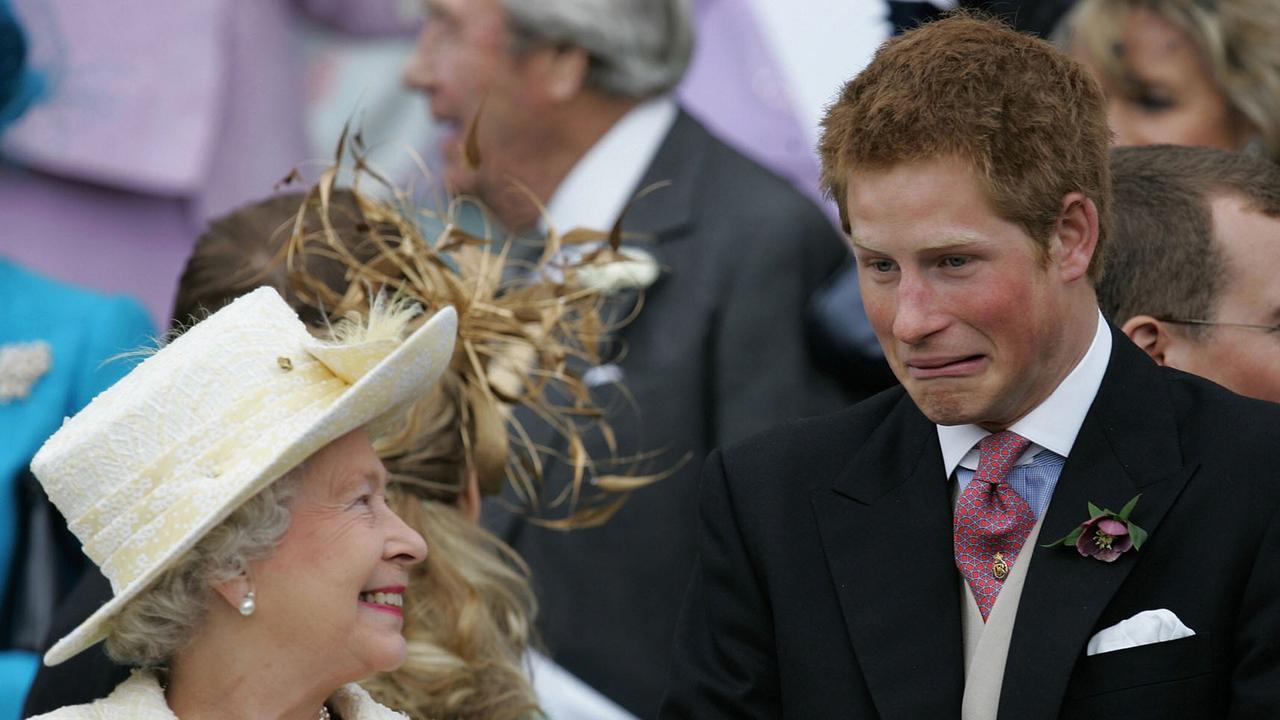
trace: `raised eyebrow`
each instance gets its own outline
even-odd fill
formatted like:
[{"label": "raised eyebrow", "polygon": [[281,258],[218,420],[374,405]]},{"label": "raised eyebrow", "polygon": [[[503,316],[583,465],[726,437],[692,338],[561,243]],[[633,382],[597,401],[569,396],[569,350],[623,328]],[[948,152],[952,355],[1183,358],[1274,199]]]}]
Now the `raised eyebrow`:
[{"label": "raised eyebrow", "polygon": [[856,248],[869,253],[882,253],[882,251],[870,246],[864,239],[851,235],[850,240],[851,244]]},{"label": "raised eyebrow", "polygon": [[989,244],[981,240],[968,238],[954,238],[920,248],[920,252],[925,252],[937,255],[971,252]]},{"label": "raised eyebrow", "polygon": [[[927,245],[913,250],[914,254],[925,253],[932,255],[940,255],[969,252],[984,244],[981,240],[957,239],[944,241],[934,245]],[[872,247],[863,240],[852,236],[851,241],[854,247],[867,253],[889,255],[885,251]]]}]

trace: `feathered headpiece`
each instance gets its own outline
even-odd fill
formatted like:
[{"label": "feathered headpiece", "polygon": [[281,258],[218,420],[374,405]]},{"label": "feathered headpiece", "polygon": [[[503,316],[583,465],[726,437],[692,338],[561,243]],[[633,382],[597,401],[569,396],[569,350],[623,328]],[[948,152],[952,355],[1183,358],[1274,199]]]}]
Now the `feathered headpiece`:
[{"label": "feathered headpiece", "polygon": [[[597,460],[585,451],[584,432],[599,432],[608,440],[613,434],[577,368],[600,365],[600,342],[629,318],[607,320],[603,303],[619,281],[642,282],[657,270],[650,257],[621,248],[621,217],[611,232],[581,229],[549,234],[540,260],[532,262],[510,260],[511,241],[499,242],[467,232],[455,223],[456,202],[440,213],[413,208],[406,195],[365,165],[363,141],[343,134],[335,163],[306,193],[285,249],[285,263],[294,294],[332,317],[366,316],[374,304],[390,302],[400,309],[421,308],[427,318],[438,308],[452,305],[458,312],[458,339],[450,367],[434,392],[420,400],[376,444],[395,480],[446,500],[459,493],[459,467],[475,470],[483,494],[495,494],[509,481],[532,520],[553,527],[585,527],[604,523],[620,506],[628,492],[666,474],[597,474]],[[512,410],[522,404],[564,439],[568,457],[557,457],[572,468],[572,483],[552,497],[544,497],[543,463],[552,450],[536,443]],[[345,288],[311,271],[316,256],[345,268]],[[351,191],[334,189],[349,148],[355,177]],[[352,196],[359,220],[336,216],[351,211],[332,201],[337,192]],[[379,185],[392,200],[379,199],[358,190],[365,177]],[[319,215],[319,229],[305,221],[309,210]],[[461,432],[460,446],[442,435]],[[540,516],[556,508],[557,520]],[[618,467],[620,458],[608,458],[608,467]],[[582,252],[560,252],[571,244]]]}]

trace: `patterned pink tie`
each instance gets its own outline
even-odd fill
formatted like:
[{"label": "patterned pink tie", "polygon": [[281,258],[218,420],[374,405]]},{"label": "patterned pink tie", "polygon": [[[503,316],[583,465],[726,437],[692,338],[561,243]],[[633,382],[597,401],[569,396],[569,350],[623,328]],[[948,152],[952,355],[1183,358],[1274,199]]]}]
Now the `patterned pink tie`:
[{"label": "patterned pink tie", "polygon": [[954,514],[954,547],[957,566],[966,579],[985,623],[994,604],[1005,579],[1011,570],[1025,541],[1035,524],[1036,518],[1028,503],[1005,481],[1015,461],[1031,442],[1008,430],[984,437],[979,443],[979,460],[976,472],[959,497]]}]

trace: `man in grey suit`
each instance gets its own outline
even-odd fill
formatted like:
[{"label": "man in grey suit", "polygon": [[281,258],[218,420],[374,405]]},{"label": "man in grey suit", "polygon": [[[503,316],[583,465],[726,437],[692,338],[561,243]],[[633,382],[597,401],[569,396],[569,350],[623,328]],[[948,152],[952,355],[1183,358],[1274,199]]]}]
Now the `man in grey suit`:
[{"label": "man in grey suit", "polygon": [[[529,561],[541,602],[541,630],[553,659],[636,714],[651,717],[660,699],[679,601],[693,565],[697,473],[709,450],[791,418],[838,407],[843,400],[833,384],[813,367],[803,326],[803,310],[812,291],[848,254],[839,236],[818,209],[783,181],[719,142],[668,94],[683,75],[692,51],[691,13],[685,0],[617,0],[589,3],[542,0],[427,0],[428,20],[405,79],[428,94],[434,118],[453,130],[444,141],[445,178],[453,191],[478,195],[510,230],[528,232],[542,229],[609,228],[637,191],[663,181],[671,184],[639,200],[626,215],[627,242],[651,253],[662,270],[651,287],[623,289],[615,299],[623,316],[640,302],[637,318],[612,338],[613,355],[604,366],[584,370],[610,412],[619,457],[659,451],[648,467],[659,469],[684,461],[672,477],[634,494],[604,528],[567,534],[522,521],[506,513],[490,513],[485,521]],[[477,112],[478,166],[465,162],[464,136]],[[593,458],[611,454],[603,438],[594,438]],[[549,471],[552,486],[570,477],[566,467]]]}]

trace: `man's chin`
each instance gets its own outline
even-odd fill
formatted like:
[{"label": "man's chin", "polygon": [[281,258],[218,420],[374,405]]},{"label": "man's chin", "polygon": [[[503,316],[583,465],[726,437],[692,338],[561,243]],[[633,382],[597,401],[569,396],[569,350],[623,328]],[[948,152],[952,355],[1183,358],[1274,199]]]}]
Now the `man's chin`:
[{"label": "man's chin", "polygon": [[923,414],[931,421],[939,425],[961,425],[979,422],[982,408],[971,393],[944,392],[934,388],[921,388],[914,383],[906,384],[907,391]]}]

